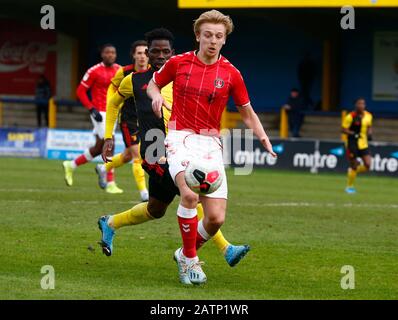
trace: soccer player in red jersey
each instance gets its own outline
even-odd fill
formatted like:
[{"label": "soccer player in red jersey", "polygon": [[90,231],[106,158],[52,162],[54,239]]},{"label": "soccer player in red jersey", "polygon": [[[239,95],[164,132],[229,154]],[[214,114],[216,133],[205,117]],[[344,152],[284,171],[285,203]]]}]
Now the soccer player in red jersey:
[{"label": "soccer player in red jersey", "polygon": [[[96,171],[99,176],[99,185],[103,190],[107,185],[107,181],[106,177],[108,172],[125,164],[133,160],[132,171],[142,201],[148,201],[149,194],[146,186],[145,173],[141,166],[142,160],[139,153],[139,147],[140,139],[136,106],[136,101],[135,97],[131,97],[123,102],[119,113],[119,119],[120,129],[125,145],[125,151],[112,157],[111,161],[96,166]],[[120,68],[112,79],[108,88],[107,97],[108,102],[117,90],[123,79],[133,72],[142,72],[148,70],[148,58],[147,54],[148,48],[146,40],[137,40],[131,45],[130,56],[132,60],[132,64],[127,65]],[[109,118],[109,105],[108,103],[107,113]]]},{"label": "soccer player in red jersey", "polygon": [[[107,91],[112,79],[120,66],[115,63],[117,55],[115,46],[106,43],[100,50],[102,62],[95,65],[89,69],[85,74],[77,89],[77,95],[82,104],[89,110],[92,123],[94,128],[93,132],[96,139],[95,145],[86,150],[82,155],[71,161],[64,161],[63,164],[65,175],[65,181],[68,186],[72,186],[73,182],[73,172],[77,167],[86,163],[101,154],[104,142]],[[113,176],[113,170],[107,173],[107,182],[106,191],[110,193],[122,193],[123,191],[116,186]],[[88,89],[91,93],[92,99],[90,100],[87,94]]]},{"label": "soccer player in red jersey", "polygon": [[[227,185],[219,136],[221,117],[224,108],[231,95],[245,123],[259,139],[265,148],[272,156],[277,157],[272,149],[272,145],[258,117],[252,108],[244,81],[240,73],[220,52],[233,28],[232,20],[217,10],[213,10],[202,13],[194,24],[194,32],[200,49],[175,56],[168,60],[160,70],[154,73],[153,77],[147,88],[148,95],[152,100],[152,106],[155,113],[160,117],[162,105],[168,105],[160,93],[160,89],[173,81],[173,103],[168,134],[165,141],[170,173],[180,192],[181,200],[177,212],[178,220],[182,237],[183,247],[176,250],[174,256],[178,264],[180,276],[188,276],[191,283],[196,284],[204,283],[207,279],[199,261],[196,250],[215,234],[224,222],[227,202]],[[195,146],[195,151],[205,155],[212,151],[210,156],[221,165],[223,173],[223,182],[219,189],[212,193],[205,196],[199,196],[188,187],[185,181],[184,172],[187,161],[195,156],[193,149],[189,150],[186,143],[189,139],[190,145]],[[199,199],[203,205],[205,216],[198,225],[196,207]]]}]

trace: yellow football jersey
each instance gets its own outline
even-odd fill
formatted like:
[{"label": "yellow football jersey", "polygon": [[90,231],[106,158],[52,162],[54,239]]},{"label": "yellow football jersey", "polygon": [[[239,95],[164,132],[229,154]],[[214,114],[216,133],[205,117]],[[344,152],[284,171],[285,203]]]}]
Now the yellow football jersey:
[{"label": "yellow football jersey", "polygon": [[[119,85],[117,89],[114,93],[110,95],[107,105],[106,118],[106,122],[105,139],[111,138],[113,130],[114,124],[117,118],[118,112],[122,105],[124,101],[134,96],[134,91],[132,78],[134,75],[134,73],[130,73],[129,75],[123,78]],[[172,106],[173,96],[173,91],[172,83],[170,83],[162,89],[161,93],[165,100]],[[163,108],[163,118],[166,131],[167,129],[167,125],[171,115],[171,112],[164,107]]]},{"label": "yellow football jersey", "polygon": [[372,125],[373,117],[371,113],[367,111],[361,116],[354,111],[350,113],[344,118],[342,126],[344,128],[359,134],[358,143],[358,149],[360,150],[368,148],[368,133],[369,129]]}]

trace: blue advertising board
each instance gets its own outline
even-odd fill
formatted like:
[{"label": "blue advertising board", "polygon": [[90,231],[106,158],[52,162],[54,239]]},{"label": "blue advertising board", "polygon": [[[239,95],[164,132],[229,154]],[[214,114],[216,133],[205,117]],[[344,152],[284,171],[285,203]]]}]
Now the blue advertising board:
[{"label": "blue advertising board", "polygon": [[[233,143],[229,146],[230,150],[229,159],[229,164],[233,167],[237,168],[251,166],[255,168],[269,168],[309,171],[313,173],[324,172],[346,172],[349,164],[346,155],[345,147],[343,142],[299,139],[288,139],[284,140],[280,139],[272,139],[274,151],[279,155],[276,159],[271,157],[264,149],[260,142],[255,139],[250,144],[243,140],[238,143]],[[378,175],[398,176],[398,144],[370,142],[369,147],[372,159],[370,173]],[[246,145],[250,146],[249,149],[242,147]]]},{"label": "blue advertising board", "polygon": [[9,128],[0,128],[0,156],[23,157],[45,157],[46,142],[47,130],[46,128],[40,129],[31,129]]},{"label": "blue advertising board", "polygon": [[[45,157],[51,159],[66,160],[70,160],[74,159],[83,153],[88,148],[95,144],[95,138],[91,130],[72,130],[52,129],[48,129]],[[120,133],[115,133],[115,154],[123,151],[125,147]],[[94,161],[102,161],[101,157],[99,156],[94,159]]]}]

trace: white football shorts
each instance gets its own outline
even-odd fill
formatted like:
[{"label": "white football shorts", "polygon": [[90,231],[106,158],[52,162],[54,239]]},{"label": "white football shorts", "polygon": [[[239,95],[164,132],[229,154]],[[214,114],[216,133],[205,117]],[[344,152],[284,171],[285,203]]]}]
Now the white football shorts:
[{"label": "white football shorts", "polygon": [[[102,121],[101,122],[97,122],[90,114],[90,118],[92,122],[93,126],[93,134],[98,136],[101,139],[103,139],[105,135],[106,117],[106,112],[101,111],[100,113],[102,117]],[[113,135],[115,134],[116,126],[117,126],[117,122],[115,122],[115,125],[113,129]]]},{"label": "white football shorts", "polygon": [[213,193],[206,195],[206,197],[227,199],[228,194],[227,179],[223,163],[222,145],[220,140],[218,137],[196,134],[188,131],[178,130],[169,130],[165,140],[166,151],[166,155],[169,166],[169,172],[175,184],[175,178],[178,173],[185,171],[186,166],[190,159],[207,158],[220,164],[221,171],[223,178],[221,186]]}]

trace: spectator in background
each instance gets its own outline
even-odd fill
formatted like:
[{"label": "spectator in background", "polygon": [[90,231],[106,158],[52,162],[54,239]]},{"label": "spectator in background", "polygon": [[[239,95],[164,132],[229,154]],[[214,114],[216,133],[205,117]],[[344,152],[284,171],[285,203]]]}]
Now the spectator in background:
[{"label": "spectator in background", "polygon": [[51,89],[49,81],[48,81],[44,75],[40,75],[36,85],[35,94],[36,105],[37,121],[38,127],[42,127],[42,116],[44,113],[45,122],[45,126],[48,127],[48,106],[49,100],[51,97]]},{"label": "spectator in background", "polygon": [[311,97],[311,90],[315,79],[316,73],[316,64],[308,51],[299,63],[297,71],[298,80],[300,85],[300,89],[303,102],[308,108],[313,109],[314,103]]},{"label": "spectator in background", "polygon": [[288,112],[289,125],[289,129],[293,137],[300,137],[300,131],[304,118],[304,110],[306,106],[304,100],[300,94],[299,89],[293,88],[290,93],[289,97],[286,104],[282,107]]}]

